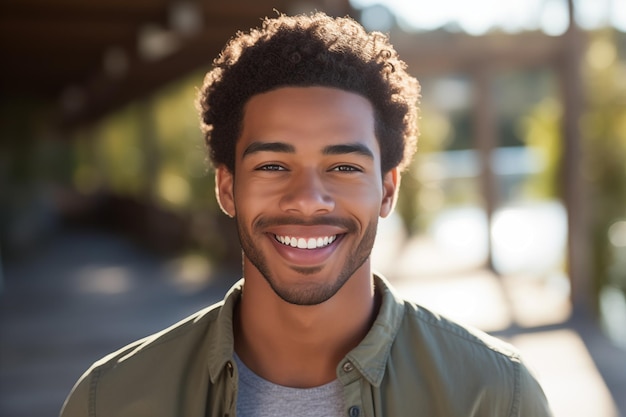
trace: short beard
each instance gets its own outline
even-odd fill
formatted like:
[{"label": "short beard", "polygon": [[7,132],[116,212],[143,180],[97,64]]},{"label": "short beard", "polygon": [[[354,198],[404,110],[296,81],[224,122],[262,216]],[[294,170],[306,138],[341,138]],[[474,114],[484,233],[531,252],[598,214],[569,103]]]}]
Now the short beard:
[{"label": "short beard", "polygon": [[[278,297],[290,304],[302,306],[311,306],[320,304],[328,300],[336,294],[356,271],[361,267],[370,256],[377,232],[377,219],[369,223],[361,240],[352,254],[346,260],[336,280],[328,284],[322,284],[315,282],[295,287],[281,287],[273,277],[268,266],[266,258],[255,245],[252,237],[237,220],[237,229],[242,249],[244,254],[262,275]],[[357,225],[353,221],[340,220],[330,221],[326,220],[317,224],[341,224],[347,227],[349,233],[357,230]],[[302,222],[291,219],[259,221],[252,227],[259,228],[259,222],[264,226],[268,224],[287,224],[303,224]],[[319,273],[322,268],[317,266],[315,267],[291,267],[296,274],[308,275]]]}]

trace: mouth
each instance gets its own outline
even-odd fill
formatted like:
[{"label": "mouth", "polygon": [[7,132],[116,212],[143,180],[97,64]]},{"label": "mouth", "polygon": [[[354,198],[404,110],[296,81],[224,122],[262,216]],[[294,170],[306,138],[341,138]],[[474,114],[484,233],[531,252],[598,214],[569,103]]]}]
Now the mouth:
[{"label": "mouth", "polygon": [[270,230],[264,232],[279,256],[292,266],[305,267],[319,266],[325,264],[335,257],[339,246],[346,236],[350,233],[349,229],[328,224],[309,226],[292,224],[288,225],[282,225],[274,227]]},{"label": "mouth", "polygon": [[275,240],[281,244],[289,247],[301,249],[306,249],[310,250],[319,249],[326,247],[333,243],[337,239],[337,235],[324,236],[314,237],[310,237],[306,238],[302,237],[290,236],[274,235]]}]

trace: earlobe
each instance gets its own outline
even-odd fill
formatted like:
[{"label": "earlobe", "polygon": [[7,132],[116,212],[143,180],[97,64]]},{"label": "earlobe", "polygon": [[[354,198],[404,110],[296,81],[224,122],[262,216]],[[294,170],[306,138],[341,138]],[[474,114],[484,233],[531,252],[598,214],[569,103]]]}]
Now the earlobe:
[{"label": "earlobe", "polygon": [[398,168],[396,167],[387,172],[383,177],[383,194],[379,216],[385,218],[394,210],[400,183],[400,174]]},{"label": "earlobe", "polygon": [[233,189],[234,181],[233,173],[223,165],[216,168],[215,177],[215,192],[218,203],[222,211],[231,218],[235,217],[236,211],[234,201],[234,193]]}]

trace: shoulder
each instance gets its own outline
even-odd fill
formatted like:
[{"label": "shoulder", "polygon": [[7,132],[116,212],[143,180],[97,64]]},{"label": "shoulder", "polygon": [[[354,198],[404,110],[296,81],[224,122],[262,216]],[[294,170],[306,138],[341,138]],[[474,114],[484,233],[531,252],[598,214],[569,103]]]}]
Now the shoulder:
[{"label": "shoulder", "polygon": [[[197,312],[163,330],[129,344],[97,361],[92,365],[92,369],[104,369],[117,366],[139,360],[145,356],[152,356],[165,349],[169,353],[176,354],[186,351],[197,343],[206,336],[206,334],[212,330],[212,324],[217,320],[223,303],[220,302]],[[175,345],[175,351],[169,352],[171,345]]]},{"label": "shoulder", "polygon": [[366,338],[351,354],[350,358],[365,377],[383,393],[381,407],[386,410],[385,415],[403,416],[415,414],[457,416],[499,416],[518,417],[525,416],[544,417],[550,415],[546,400],[540,386],[525,366],[518,351],[509,344],[474,328],[457,323],[401,297],[383,277],[375,276],[375,284],[382,300],[378,316]]},{"label": "shoulder", "polygon": [[66,400],[61,416],[65,417],[91,415],[96,415],[95,410],[96,403],[100,411],[105,410],[117,415],[127,415],[120,410],[127,410],[131,415],[139,403],[145,409],[142,415],[159,415],[157,410],[151,409],[160,404],[174,404],[179,400],[169,397],[178,395],[181,387],[191,384],[200,384],[205,379],[210,358],[206,351],[212,349],[219,350],[214,346],[217,339],[221,344],[230,342],[218,336],[220,329],[229,327],[219,323],[230,318],[230,314],[224,314],[224,302],[220,302],[204,309],[159,332],[129,344],[95,362],[81,377]]},{"label": "shoulder", "polygon": [[519,351],[513,346],[474,327],[457,322],[413,302],[404,300],[404,310],[405,314],[402,331],[410,336],[415,332],[419,333],[425,342],[436,344],[440,347],[448,345],[452,348],[463,349],[473,352],[481,352],[488,356],[504,357],[509,360],[519,360],[520,356]]},{"label": "shoulder", "polygon": [[212,329],[212,324],[217,320],[223,303],[219,303],[201,310],[163,330],[133,342],[113,352],[94,362],[92,366],[87,370],[86,375],[107,372],[107,370],[135,364],[146,359],[152,359],[155,355],[170,354],[177,356],[185,353],[204,338]]},{"label": "shoulder", "polygon": [[241,293],[242,280],[231,288],[223,300],[197,312],[159,332],[134,342],[106,356],[93,364],[90,370],[101,370],[139,362],[143,359],[152,359],[166,354],[169,362],[173,359],[190,357],[192,353],[205,344],[215,345],[217,340],[221,344],[227,344],[232,343],[232,313]]},{"label": "shoulder", "polygon": [[458,323],[430,310],[409,301],[404,301],[404,318],[398,334],[397,343],[411,349],[417,348],[424,355],[432,356],[432,360],[451,366],[455,364],[463,364],[465,368],[474,367],[484,370],[492,370],[498,373],[514,371],[521,361],[521,357],[519,351],[511,345],[478,329]]},{"label": "shoulder", "polygon": [[419,352],[422,356],[430,353],[434,354],[439,353],[452,361],[459,360],[469,355],[477,359],[486,358],[494,358],[512,362],[519,361],[519,353],[513,346],[472,327],[461,324],[404,298],[383,277],[375,276],[375,285],[382,295],[382,303],[377,322],[383,327],[389,328],[388,334],[394,339],[393,348],[415,353]]},{"label": "shoulder", "polygon": [[539,384],[525,363],[519,351],[512,345],[472,327],[460,324],[409,301],[404,301],[404,315],[392,353],[401,358],[401,362],[410,361],[431,384],[440,384],[434,389],[440,392],[450,392],[450,398],[459,398],[459,387],[463,385],[465,394],[473,393],[468,399],[470,402],[481,397],[479,403],[489,406],[501,403],[511,416],[524,415],[549,416],[546,398]]}]

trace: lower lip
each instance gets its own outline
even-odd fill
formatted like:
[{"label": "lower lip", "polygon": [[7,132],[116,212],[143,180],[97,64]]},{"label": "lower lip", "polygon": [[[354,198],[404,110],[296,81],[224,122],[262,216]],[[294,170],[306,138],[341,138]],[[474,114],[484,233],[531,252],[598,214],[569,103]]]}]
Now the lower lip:
[{"label": "lower lip", "polygon": [[329,258],[335,251],[339,243],[343,238],[344,235],[338,235],[336,239],[330,244],[324,247],[316,249],[305,249],[284,245],[277,241],[273,235],[268,235],[277,252],[285,259],[294,265],[303,266],[313,266],[321,264]]}]

